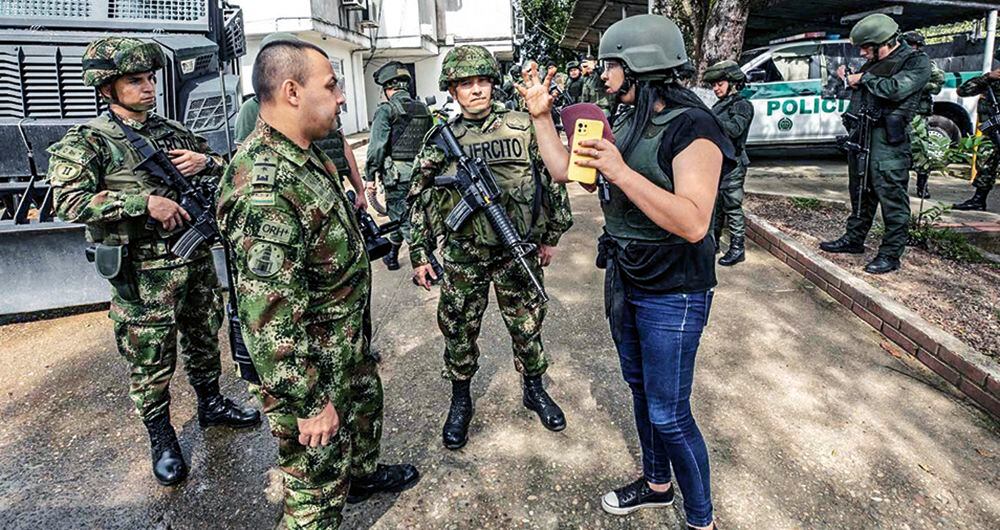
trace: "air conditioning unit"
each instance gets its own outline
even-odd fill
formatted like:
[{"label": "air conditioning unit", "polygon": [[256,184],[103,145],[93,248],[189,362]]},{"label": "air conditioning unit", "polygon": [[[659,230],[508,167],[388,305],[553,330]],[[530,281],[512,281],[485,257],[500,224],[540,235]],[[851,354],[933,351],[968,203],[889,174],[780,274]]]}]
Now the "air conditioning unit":
[{"label": "air conditioning unit", "polygon": [[342,7],[348,10],[362,10],[367,8],[367,0],[342,0]]}]

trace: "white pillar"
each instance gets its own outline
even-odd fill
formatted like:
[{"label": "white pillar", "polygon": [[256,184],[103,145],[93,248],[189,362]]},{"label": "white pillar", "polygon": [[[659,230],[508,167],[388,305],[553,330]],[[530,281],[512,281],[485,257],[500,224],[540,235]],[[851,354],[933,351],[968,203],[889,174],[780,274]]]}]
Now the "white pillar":
[{"label": "white pillar", "polygon": [[987,20],[987,33],[984,51],[983,66],[983,72],[989,72],[992,68],[994,51],[996,35],[998,10],[994,10],[989,12]]}]

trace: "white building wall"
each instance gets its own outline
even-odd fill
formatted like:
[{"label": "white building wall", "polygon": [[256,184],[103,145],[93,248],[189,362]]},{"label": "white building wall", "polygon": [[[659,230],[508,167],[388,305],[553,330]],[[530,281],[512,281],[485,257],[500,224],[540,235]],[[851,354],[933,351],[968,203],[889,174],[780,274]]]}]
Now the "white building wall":
[{"label": "white building wall", "polygon": [[343,41],[327,37],[314,30],[311,14],[310,0],[243,0],[238,2],[244,10],[245,31],[247,36],[247,54],[241,58],[242,72],[241,84],[244,96],[253,93],[251,76],[254,61],[259,50],[261,41],[268,34],[278,31],[293,33],[302,39],[317,45],[329,55],[332,62],[340,64],[344,74],[342,82],[347,102],[342,111],[341,119],[346,135],[368,129],[367,104],[363,78],[361,50],[355,51],[356,45]]},{"label": "white building wall", "polygon": [[500,41],[505,40],[510,41],[513,35],[512,20],[512,8],[510,0],[478,0],[470,1],[444,0],[445,10],[446,33],[454,38],[457,43],[470,42]]}]

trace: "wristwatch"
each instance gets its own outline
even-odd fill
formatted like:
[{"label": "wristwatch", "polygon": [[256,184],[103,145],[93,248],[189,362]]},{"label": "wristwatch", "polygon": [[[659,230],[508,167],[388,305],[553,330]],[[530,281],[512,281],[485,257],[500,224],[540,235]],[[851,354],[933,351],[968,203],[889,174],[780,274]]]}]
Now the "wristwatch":
[{"label": "wristwatch", "polygon": [[213,171],[218,165],[214,158],[210,155],[204,155],[207,157],[207,161],[205,167],[203,171]]}]

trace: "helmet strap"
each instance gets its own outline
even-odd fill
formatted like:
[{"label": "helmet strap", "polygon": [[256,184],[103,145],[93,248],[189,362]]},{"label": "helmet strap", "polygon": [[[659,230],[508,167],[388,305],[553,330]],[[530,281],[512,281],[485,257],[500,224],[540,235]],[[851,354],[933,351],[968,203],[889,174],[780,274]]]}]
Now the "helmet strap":
[{"label": "helmet strap", "polygon": [[617,90],[615,94],[619,99],[625,96],[633,87],[637,86],[637,81],[628,67],[622,64],[624,75],[622,86]]}]

